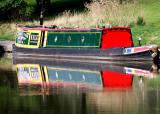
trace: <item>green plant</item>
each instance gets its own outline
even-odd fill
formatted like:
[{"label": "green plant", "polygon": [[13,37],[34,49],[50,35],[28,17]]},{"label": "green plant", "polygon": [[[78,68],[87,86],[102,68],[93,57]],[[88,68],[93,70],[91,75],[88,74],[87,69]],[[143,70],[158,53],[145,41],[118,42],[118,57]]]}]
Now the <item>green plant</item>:
[{"label": "green plant", "polygon": [[143,17],[139,16],[138,17],[136,23],[137,25],[141,25],[141,26],[145,25],[145,22]]},{"label": "green plant", "polygon": [[134,27],[135,26],[135,22],[133,21],[129,23],[129,27]]}]

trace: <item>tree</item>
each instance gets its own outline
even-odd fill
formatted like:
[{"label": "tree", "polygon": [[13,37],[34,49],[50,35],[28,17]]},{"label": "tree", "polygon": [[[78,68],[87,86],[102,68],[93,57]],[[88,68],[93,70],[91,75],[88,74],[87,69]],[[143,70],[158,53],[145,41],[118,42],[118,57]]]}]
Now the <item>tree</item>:
[{"label": "tree", "polygon": [[45,10],[49,10],[51,6],[51,0],[36,0],[38,10],[42,10],[43,7],[44,9]]},{"label": "tree", "polygon": [[29,6],[28,8],[27,2],[26,2],[23,0],[6,0],[2,1],[2,0],[0,2],[0,16],[1,16],[0,20],[7,19],[25,19],[26,17],[30,17],[28,16],[32,13],[31,9],[32,10]]}]

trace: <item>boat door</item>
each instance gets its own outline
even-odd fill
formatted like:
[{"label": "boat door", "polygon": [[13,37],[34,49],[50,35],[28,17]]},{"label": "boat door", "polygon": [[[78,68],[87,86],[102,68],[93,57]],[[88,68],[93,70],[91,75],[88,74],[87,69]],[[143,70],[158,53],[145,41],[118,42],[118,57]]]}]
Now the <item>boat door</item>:
[{"label": "boat door", "polygon": [[16,41],[16,46],[20,47],[29,48],[39,48],[41,45],[42,36],[41,35],[41,31],[39,30],[25,30],[21,29],[19,30],[18,31]]},{"label": "boat door", "polygon": [[39,48],[41,46],[41,42],[42,38],[41,35],[41,31],[35,30],[29,30],[30,35],[29,40],[29,47],[32,48]]}]

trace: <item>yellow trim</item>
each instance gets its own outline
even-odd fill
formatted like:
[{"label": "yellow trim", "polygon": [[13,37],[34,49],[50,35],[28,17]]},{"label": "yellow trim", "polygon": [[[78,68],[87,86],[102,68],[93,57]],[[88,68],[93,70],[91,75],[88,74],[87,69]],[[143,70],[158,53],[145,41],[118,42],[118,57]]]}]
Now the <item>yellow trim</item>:
[{"label": "yellow trim", "polygon": [[42,67],[44,68],[44,75],[46,79],[46,82],[49,82],[48,75],[48,73],[47,66]]},{"label": "yellow trim", "polygon": [[15,45],[18,47],[29,48],[40,48],[38,46],[28,45],[20,44],[16,43]]},{"label": "yellow trim", "polygon": [[76,34],[87,33],[87,34],[94,33],[98,33],[99,34],[101,38],[100,38],[99,39],[99,45],[97,46],[70,46],[56,45],[47,45],[48,31],[45,31],[45,34],[44,43],[43,47],[47,47],[45,46],[50,47],[99,47],[101,44],[101,39],[103,37],[101,37],[102,33],[100,32],[75,32],[77,31],[73,32],[66,32],[68,31],[57,32],[53,31],[49,33],[54,34],[58,34],[56,33],[60,34],[64,33],[67,34],[65,33],[71,34],[72,33]]},{"label": "yellow trim", "polygon": [[45,82],[45,75],[43,71],[43,67],[41,65],[40,68],[41,75],[43,82]]},{"label": "yellow trim", "polygon": [[43,45],[43,44],[42,40],[44,36],[42,36],[42,35],[44,31],[42,32],[41,30],[40,37],[40,42],[39,46],[42,47]]},{"label": "yellow trim", "polygon": [[[29,44],[27,45],[33,46],[38,48],[39,46],[40,48],[40,43],[42,39],[41,36],[41,31],[39,30],[28,30],[29,34],[30,32],[29,40]],[[31,33],[38,33],[39,38],[38,36],[38,42],[36,46],[34,45],[30,45]]]},{"label": "yellow trim", "polygon": [[16,67],[35,67],[33,66],[39,67],[41,65],[37,64],[16,64]]},{"label": "yellow trim", "polygon": [[85,70],[79,69],[75,69],[67,68],[53,67],[46,67],[49,69],[60,70],[73,71],[86,72],[91,73],[100,74],[100,72],[98,71]]},{"label": "yellow trim", "polygon": [[47,47],[97,47],[98,48],[100,46],[69,46],[57,45],[47,45]]},{"label": "yellow trim", "polygon": [[43,43],[43,47],[46,47],[47,43],[47,41],[48,31],[45,31],[44,42]]},{"label": "yellow trim", "polygon": [[48,82],[49,81],[48,76],[48,69],[52,69],[62,71],[60,70],[73,71],[77,71],[81,72],[90,73],[98,74],[100,76],[101,86],[103,86],[103,83],[101,73],[98,71],[85,70],[77,69],[66,68],[54,67],[49,67],[45,66],[44,71],[46,75],[44,76],[47,76],[46,82]]},{"label": "yellow trim", "polygon": [[56,33],[60,34],[64,33],[67,34],[65,33],[70,34],[76,34],[87,33],[88,34],[93,33],[97,33],[101,34],[101,32],[76,32],[78,31],[72,32],[62,31],[58,32],[54,31],[49,32],[52,34],[58,34]]}]

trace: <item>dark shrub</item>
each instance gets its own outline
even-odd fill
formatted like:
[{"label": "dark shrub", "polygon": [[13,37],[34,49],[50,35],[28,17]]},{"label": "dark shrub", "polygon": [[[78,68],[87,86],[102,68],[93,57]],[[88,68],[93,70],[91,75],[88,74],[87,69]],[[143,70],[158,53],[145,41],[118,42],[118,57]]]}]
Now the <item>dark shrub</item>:
[{"label": "dark shrub", "polygon": [[0,0],[0,20],[9,19],[20,19],[24,20],[28,19],[31,14],[32,14],[33,10],[33,9],[32,7],[28,7],[27,3],[23,0]]},{"label": "dark shrub", "polygon": [[137,20],[136,24],[139,25],[143,26],[144,24],[145,26],[145,22],[143,17],[139,16],[137,19]]}]

